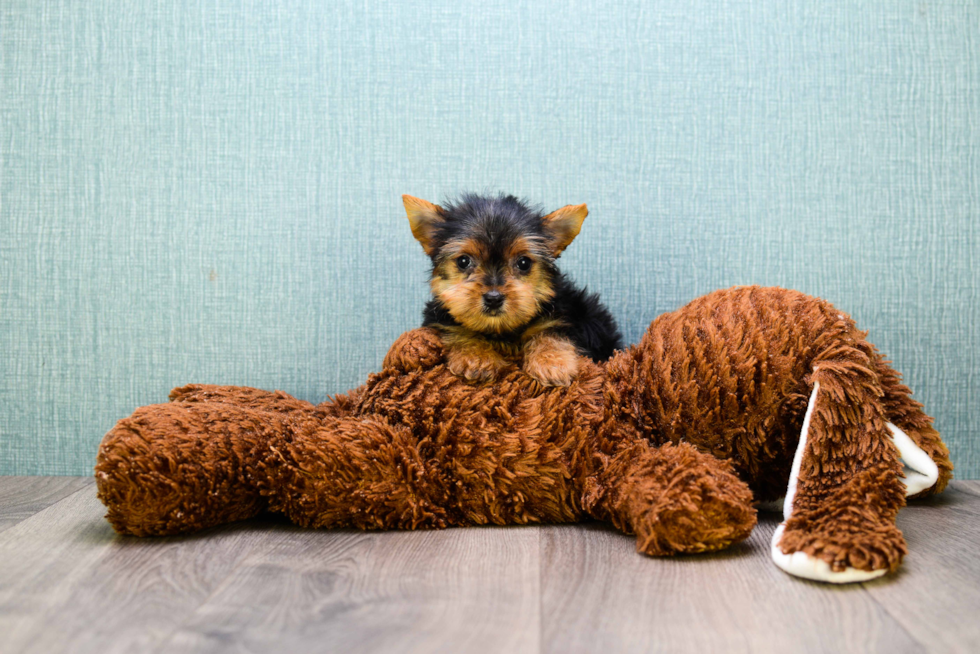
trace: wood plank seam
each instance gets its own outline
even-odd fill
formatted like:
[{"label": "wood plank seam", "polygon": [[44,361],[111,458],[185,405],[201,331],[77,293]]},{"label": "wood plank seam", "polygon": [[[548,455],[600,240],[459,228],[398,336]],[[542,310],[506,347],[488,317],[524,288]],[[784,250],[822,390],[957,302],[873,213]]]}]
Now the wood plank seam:
[{"label": "wood plank seam", "polygon": [[889,583],[889,578],[879,579],[866,582],[860,584],[862,593],[876,605],[888,616],[908,639],[921,647],[925,651],[930,651],[929,643],[924,643],[914,636],[906,627],[901,617],[889,610],[887,606],[881,603],[870,591],[868,587],[878,584],[885,584]]}]

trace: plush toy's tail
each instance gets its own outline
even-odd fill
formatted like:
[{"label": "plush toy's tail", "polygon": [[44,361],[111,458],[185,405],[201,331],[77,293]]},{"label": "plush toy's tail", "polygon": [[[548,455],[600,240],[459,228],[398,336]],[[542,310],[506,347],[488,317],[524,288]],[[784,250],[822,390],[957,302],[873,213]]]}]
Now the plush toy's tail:
[{"label": "plush toy's tail", "polygon": [[119,533],[141,536],[185,533],[254,516],[267,505],[260,492],[261,476],[256,472],[267,452],[269,440],[313,415],[316,408],[282,393],[272,393],[249,388],[194,385],[173,390],[170,403],[143,407],[116,424],[101,441],[95,471],[99,497],[108,508],[107,519]]}]

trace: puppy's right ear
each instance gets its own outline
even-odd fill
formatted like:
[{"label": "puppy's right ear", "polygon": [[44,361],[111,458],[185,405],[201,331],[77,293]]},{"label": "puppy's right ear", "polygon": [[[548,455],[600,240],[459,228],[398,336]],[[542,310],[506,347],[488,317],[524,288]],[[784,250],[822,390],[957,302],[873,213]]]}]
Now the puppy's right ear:
[{"label": "puppy's right ear", "polygon": [[443,210],[440,206],[431,203],[425,200],[408,195],[403,195],[402,198],[413,235],[421,244],[427,255],[431,255],[436,251],[433,242],[436,228],[444,221]]},{"label": "puppy's right ear", "polygon": [[545,231],[550,235],[553,255],[556,259],[562,252],[574,239],[578,234],[584,220],[588,214],[587,206],[583,204],[577,205],[568,205],[547,215],[542,218],[542,223]]}]

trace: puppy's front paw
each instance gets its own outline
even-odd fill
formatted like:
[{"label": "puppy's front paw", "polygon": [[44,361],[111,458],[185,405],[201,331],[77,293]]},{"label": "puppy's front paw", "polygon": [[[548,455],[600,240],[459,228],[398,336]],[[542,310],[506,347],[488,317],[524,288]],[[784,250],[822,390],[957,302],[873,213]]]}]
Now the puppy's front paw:
[{"label": "puppy's front paw", "polygon": [[526,373],[544,386],[568,386],[579,375],[580,357],[572,343],[564,339],[550,336],[542,336],[532,339],[525,347],[523,369]]},{"label": "puppy's front paw", "polygon": [[447,356],[447,366],[452,373],[469,381],[478,382],[488,382],[496,379],[501,370],[506,366],[506,362],[502,357],[491,350],[483,350],[477,351],[469,348],[465,349],[449,349]]}]

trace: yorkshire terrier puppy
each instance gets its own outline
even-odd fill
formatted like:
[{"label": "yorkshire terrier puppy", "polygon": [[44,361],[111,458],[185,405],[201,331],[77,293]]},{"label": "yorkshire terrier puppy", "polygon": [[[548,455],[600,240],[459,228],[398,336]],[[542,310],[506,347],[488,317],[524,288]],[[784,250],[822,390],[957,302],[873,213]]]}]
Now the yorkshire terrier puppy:
[{"label": "yorkshire terrier puppy", "polygon": [[492,381],[510,362],[520,360],[523,370],[544,386],[567,386],[577,375],[582,355],[601,362],[621,347],[621,338],[613,318],[595,295],[578,288],[559,271],[554,262],[577,235],[588,212],[585,204],[569,205],[545,215],[512,196],[487,197],[469,194],[443,207],[405,194],[403,201],[414,236],[432,260],[432,298],[425,307],[423,325],[440,330],[446,349],[447,366],[453,373],[471,381]]}]

